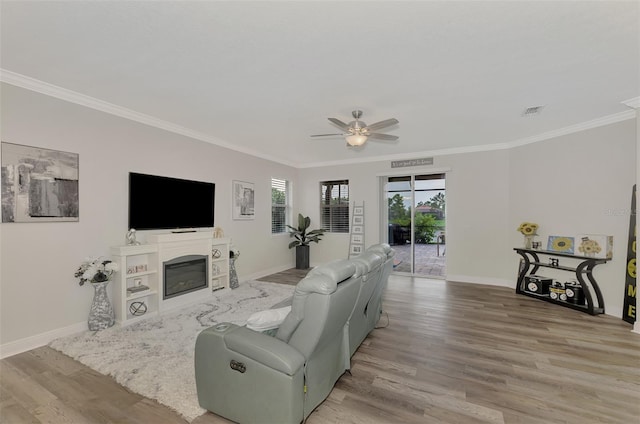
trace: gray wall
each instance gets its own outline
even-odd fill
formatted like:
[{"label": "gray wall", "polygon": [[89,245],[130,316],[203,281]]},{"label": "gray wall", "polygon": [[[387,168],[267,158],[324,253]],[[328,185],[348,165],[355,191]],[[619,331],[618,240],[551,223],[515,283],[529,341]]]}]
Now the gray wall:
[{"label": "gray wall", "polygon": [[[241,252],[237,267],[241,279],[289,268],[293,263],[293,253],[287,248],[288,236],[271,236],[270,218],[271,202],[270,179],[276,177],[296,181],[298,173],[296,169],[198,141],[9,85],[2,84],[2,141],[78,153],[80,160],[80,221],[76,223],[5,223],[1,225],[1,247],[0,342],[6,351],[20,348],[21,343],[36,343],[40,340],[46,341],[51,332],[55,335],[86,328],[86,320],[93,292],[90,286],[79,287],[73,275],[80,263],[88,256],[109,256],[110,246],[124,245],[127,228],[128,171],[213,182],[216,184],[215,221]],[[234,179],[256,183],[256,219],[252,221],[232,221],[231,216],[231,183]],[[144,240],[145,232],[139,232],[139,239]]]},{"label": "gray wall", "polygon": [[[127,226],[127,172],[131,171],[216,182],[216,223],[242,252],[237,264],[241,280],[293,267],[293,252],[287,248],[288,236],[270,234],[270,177],[285,178],[293,182],[293,212],[311,216],[314,229],[319,225],[319,181],[349,178],[351,200],[366,205],[365,237],[367,246],[381,240],[380,221],[379,182],[383,175],[395,174],[388,161],[349,165],[296,169],[191,139],[9,85],[2,84],[2,141],[80,153],[80,223],[21,223],[0,225],[0,355],[4,356],[46,343],[53,337],[84,330],[92,293],[91,286],[79,287],[73,273],[86,256],[108,256],[110,246],[123,244]],[[514,286],[518,259],[512,248],[522,244],[522,237],[515,229],[522,220],[540,223],[541,241],[551,234],[570,235],[581,233],[609,234],[615,236],[614,260],[596,269],[596,275],[603,288],[608,314],[621,315],[628,214],[611,212],[629,210],[631,188],[636,180],[636,120],[630,120],[512,149],[438,156],[431,167],[405,169],[409,173],[447,171],[447,276],[453,280]],[[256,219],[252,221],[231,220],[231,181],[235,179],[256,183]],[[328,234],[320,244],[311,246],[312,265],[347,256],[348,234]]]},{"label": "gray wall", "polygon": [[[514,287],[519,258],[512,248],[522,246],[523,236],[515,230],[522,221],[531,221],[540,224],[538,239],[545,247],[548,235],[605,234],[614,236],[614,260],[597,267],[595,273],[604,295],[607,314],[621,316],[631,190],[636,178],[636,120],[625,121],[509,149],[434,157],[433,167],[407,168],[403,172],[414,174],[446,171],[447,207],[447,279],[452,280]],[[349,178],[351,200],[359,204],[364,201],[366,206],[365,241],[369,245],[385,239],[380,230],[379,176],[397,174],[388,161],[371,163],[303,169],[300,173],[299,189],[301,193],[300,203],[307,206],[302,213],[310,215],[315,223],[319,223],[319,181],[336,178]],[[312,245],[312,265],[347,255],[349,239],[346,234],[328,234],[320,245]],[[571,274],[563,272],[558,278],[568,280]]]}]

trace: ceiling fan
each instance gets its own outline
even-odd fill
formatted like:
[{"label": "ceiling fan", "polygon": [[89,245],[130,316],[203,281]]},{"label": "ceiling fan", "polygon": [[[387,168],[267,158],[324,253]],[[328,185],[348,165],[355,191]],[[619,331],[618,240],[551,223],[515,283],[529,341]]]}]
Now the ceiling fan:
[{"label": "ceiling fan", "polygon": [[343,136],[349,146],[362,146],[369,138],[379,140],[394,141],[398,139],[398,136],[391,135],[373,132],[399,123],[398,119],[391,118],[368,125],[364,122],[359,120],[362,115],[362,110],[353,110],[352,115],[355,120],[347,124],[335,118],[328,118],[328,120],[339,128],[345,133],[331,134],[321,134],[311,135],[311,137],[320,137]]}]

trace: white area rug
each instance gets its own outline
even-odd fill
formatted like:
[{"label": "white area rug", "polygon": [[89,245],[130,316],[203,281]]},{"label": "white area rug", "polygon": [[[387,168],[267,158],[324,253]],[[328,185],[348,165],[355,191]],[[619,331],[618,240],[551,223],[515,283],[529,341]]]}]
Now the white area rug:
[{"label": "white area rug", "polygon": [[111,376],[120,384],[134,392],[157,401],[176,411],[190,422],[205,412],[198,404],[195,381],[194,362],[195,341],[200,331],[221,322],[230,322],[243,326],[252,313],[267,309],[293,294],[294,286],[258,281],[242,282],[237,290],[225,289],[215,293],[211,300],[145,320],[124,328],[117,325],[106,330],[95,332],[88,331],[80,334],[55,340],[50,343],[51,347],[103,374]]}]

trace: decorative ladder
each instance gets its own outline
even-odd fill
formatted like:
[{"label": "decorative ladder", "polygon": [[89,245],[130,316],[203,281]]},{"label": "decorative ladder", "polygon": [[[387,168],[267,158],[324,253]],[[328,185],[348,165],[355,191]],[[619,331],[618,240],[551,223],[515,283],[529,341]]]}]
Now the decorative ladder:
[{"label": "decorative ladder", "polygon": [[350,239],[348,255],[349,259],[360,255],[364,250],[365,243],[364,234],[364,200],[361,206],[356,206],[354,201],[352,210],[353,210],[352,218]]}]

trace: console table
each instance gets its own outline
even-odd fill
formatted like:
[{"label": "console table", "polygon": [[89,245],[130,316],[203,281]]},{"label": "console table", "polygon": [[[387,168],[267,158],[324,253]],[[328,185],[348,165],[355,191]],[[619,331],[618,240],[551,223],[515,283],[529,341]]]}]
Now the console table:
[{"label": "console table", "polygon": [[[574,309],[594,315],[603,314],[605,310],[604,301],[599,287],[593,275],[593,270],[596,265],[606,263],[608,259],[583,256],[544,250],[539,250],[520,248],[513,248],[522,258],[516,286],[516,293],[528,296]],[[530,275],[534,275],[541,267],[573,272],[583,291],[586,301],[586,305],[570,303],[562,300],[553,299],[547,294],[534,293],[527,290],[525,278]],[[557,265],[541,262],[540,255],[544,255],[550,257],[570,259],[575,266]]]}]

